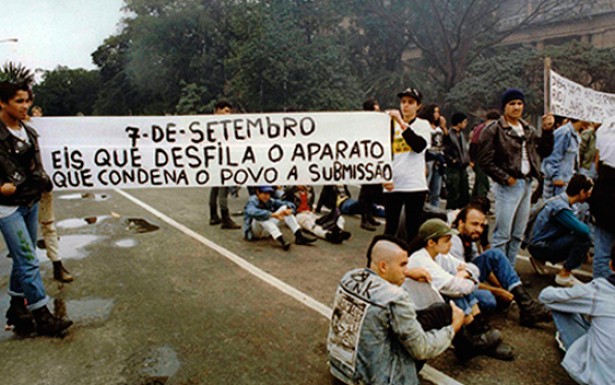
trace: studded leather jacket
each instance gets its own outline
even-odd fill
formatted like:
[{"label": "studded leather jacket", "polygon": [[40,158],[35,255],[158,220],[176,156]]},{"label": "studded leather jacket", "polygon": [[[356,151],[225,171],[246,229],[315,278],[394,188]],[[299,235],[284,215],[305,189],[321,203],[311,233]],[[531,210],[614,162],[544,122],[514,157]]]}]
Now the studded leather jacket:
[{"label": "studded leather jacket", "polygon": [[43,168],[38,141],[38,133],[31,127],[22,123],[27,133],[30,143],[25,142],[17,138],[8,131],[9,130],[4,123],[0,120],[0,185],[7,183],[13,183],[16,187],[16,192],[10,196],[0,195],[0,205],[7,206],[30,206],[40,200],[42,192],[47,191],[51,191],[52,185],[49,177]]}]

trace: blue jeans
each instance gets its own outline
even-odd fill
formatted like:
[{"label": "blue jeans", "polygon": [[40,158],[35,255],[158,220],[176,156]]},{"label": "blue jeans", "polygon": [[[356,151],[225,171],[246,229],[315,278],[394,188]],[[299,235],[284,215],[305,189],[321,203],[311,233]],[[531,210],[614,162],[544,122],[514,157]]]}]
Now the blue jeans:
[{"label": "blue jeans", "polygon": [[9,288],[9,295],[17,297],[25,297],[28,302],[28,309],[34,310],[47,306],[48,298],[40,274],[38,257],[36,251],[36,237],[38,222],[38,202],[31,207],[20,206],[17,211],[7,217],[0,218],[0,229],[12,258],[12,269]]},{"label": "blue jeans", "polygon": [[447,302],[451,299],[455,304],[457,306],[463,311],[466,316],[472,313],[472,308],[474,305],[479,303],[479,299],[476,295],[477,290],[471,293],[462,297],[455,297],[457,298],[450,297],[446,297]]},{"label": "blue jeans", "polygon": [[577,313],[567,313],[551,310],[555,325],[560,334],[560,337],[567,351],[575,341],[587,333],[591,325],[587,320]]},{"label": "blue jeans", "polygon": [[567,235],[559,237],[544,245],[532,245],[528,248],[533,257],[543,261],[558,262],[565,260],[563,267],[569,271],[579,267],[585,259],[591,245],[591,241],[589,237],[583,237],[572,233]]},{"label": "blue jeans", "polygon": [[480,270],[479,282],[486,282],[490,274],[493,273],[505,290],[510,291],[522,283],[521,282],[519,277],[502,251],[497,249],[490,249],[481,254],[472,261]]},{"label": "blue jeans", "polygon": [[479,307],[482,313],[492,313],[496,311],[497,307],[497,301],[494,295],[488,290],[478,289],[473,293],[478,300]]},{"label": "blue jeans", "polygon": [[593,226],[594,234],[594,248],[593,271],[593,278],[607,278],[611,273],[609,266],[611,251],[615,241],[615,234],[609,232],[598,226]]},{"label": "blue jeans", "polygon": [[513,186],[506,186],[495,183],[495,226],[492,245],[493,247],[502,251],[507,257],[513,267],[515,266],[516,256],[520,248],[520,243],[528,221],[530,213],[531,201],[531,179],[518,179]]}]

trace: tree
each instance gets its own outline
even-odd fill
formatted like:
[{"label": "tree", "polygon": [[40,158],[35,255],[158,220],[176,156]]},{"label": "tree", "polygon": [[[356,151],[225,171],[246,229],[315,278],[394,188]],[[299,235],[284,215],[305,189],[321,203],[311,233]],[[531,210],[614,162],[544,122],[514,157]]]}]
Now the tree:
[{"label": "tree", "polygon": [[512,51],[501,49],[491,57],[475,61],[468,69],[464,79],[455,85],[448,95],[448,102],[456,109],[466,111],[475,111],[492,107],[499,108],[499,97],[507,87],[516,87],[526,91],[526,114],[543,115],[544,85],[544,57],[551,57],[553,69],[563,76],[584,86],[605,92],[615,92],[615,51],[611,49],[598,49],[587,43],[573,42],[561,46],[546,46],[543,52],[528,46]]},{"label": "tree", "polygon": [[229,91],[243,108],[250,111],[292,111],[356,109],[362,96],[352,75],[347,53],[335,35],[342,18],[333,11],[335,3],[327,1],[285,1],[275,0],[264,3],[244,2],[244,19],[237,18],[235,28],[237,38],[232,48],[234,53],[227,61],[230,76]]},{"label": "tree", "polygon": [[[372,59],[375,65],[384,65],[390,73],[412,72],[414,79],[428,79],[437,99],[442,99],[456,84],[464,79],[467,70],[475,61],[483,59],[500,43],[511,34],[536,22],[547,23],[557,19],[580,17],[598,1],[565,0],[504,1],[498,0],[377,0],[370,1],[350,0],[354,11],[351,23],[357,30],[366,32],[364,36],[359,35],[359,41],[365,41],[363,49],[368,55],[374,54],[384,58],[384,64]],[[419,59],[408,61],[401,60],[404,53],[413,48],[421,55]],[[371,73],[378,73],[380,69],[371,67]],[[381,38],[381,33],[388,37]]]},{"label": "tree", "polygon": [[44,72],[42,82],[34,86],[33,90],[35,95],[35,104],[40,105],[48,116],[69,116],[81,113],[87,115],[91,115],[93,111],[93,107],[100,88],[100,80],[98,76],[98,71],[94,70],[89,71],[84,69],[71,69],[60,66],[53,70]]}]

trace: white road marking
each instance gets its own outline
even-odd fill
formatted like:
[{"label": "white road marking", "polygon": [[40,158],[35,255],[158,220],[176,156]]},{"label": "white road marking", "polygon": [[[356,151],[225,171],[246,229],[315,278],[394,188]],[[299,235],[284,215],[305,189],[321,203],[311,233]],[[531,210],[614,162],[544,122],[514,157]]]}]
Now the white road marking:
[{"label": "white road marking", "polygon": [[[304,293],[289,285],[272,275],[260,269],[234,253],[206,238],[135,197],[120,189],[114,189],[114,191],[141,207],[183,233],[195,239],[228,259],[259,279],[269,284],[284,293],[290,296],[330,320],[332,313],[332,309]],[[427,380],[439,385],[463,385],[463,384],[430,366],[426,364],[421,371],[421,376]]]}]

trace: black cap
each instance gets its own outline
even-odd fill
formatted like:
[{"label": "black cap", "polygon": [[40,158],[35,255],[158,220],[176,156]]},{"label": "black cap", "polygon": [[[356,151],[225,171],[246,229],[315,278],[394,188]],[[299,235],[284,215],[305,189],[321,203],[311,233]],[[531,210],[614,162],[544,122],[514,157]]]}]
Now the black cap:
[{"label": "black cap", "polygon": [[407,96],[411,97],[419,104],[421,103],[422,97],[421,93],[416,89],[411,87],[410,87],[397,94],[398,98],[402,98],[403,96]]}]

